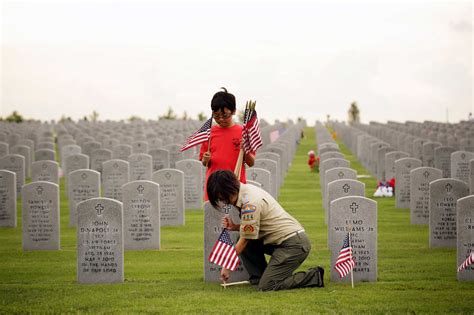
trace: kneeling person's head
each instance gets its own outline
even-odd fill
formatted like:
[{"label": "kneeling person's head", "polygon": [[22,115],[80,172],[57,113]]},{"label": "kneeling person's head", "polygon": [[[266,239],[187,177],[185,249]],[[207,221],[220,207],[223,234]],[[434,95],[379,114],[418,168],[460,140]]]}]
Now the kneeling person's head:
[{"label": "kneeling person's head", "polygon": [[209,176],[206,187],[209,201],[214,208],[219,208],[221,202],[224,204],[233,204],[238,196],[240,188],[240,183],[234,173],[228,170],[217,170]]}]

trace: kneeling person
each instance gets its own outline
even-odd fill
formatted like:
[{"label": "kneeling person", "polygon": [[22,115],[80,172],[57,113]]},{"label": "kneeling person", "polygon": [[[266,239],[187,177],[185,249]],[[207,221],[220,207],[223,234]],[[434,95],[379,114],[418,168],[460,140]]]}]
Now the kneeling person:
[{"label": "kneeling person", "polygon": [[[219,208],[226,204],[232,204],[240,211],[241,225],[234,224],[230,218],[226,216],[223,220],[223,227],[231,230],[240,231],[240,237],[235,246],[237,252],[250,276],[250,282],[258,285],[259,289],[264,291],[271,290],[280,290],[305,287],[324,287],[323,281],[324,269],[320,267],[312,268],[305,272],[292,273],[303,263],[312,248],[303,228],[299,222],[284,210],[281,206],[272,196],[262,189],[253,185],[240,183],[232,172],[228,170],[219,170],[210,175],[207,184],[207,191],[210,202],[215,208]],[[230,274],[230,270],[223,268],[221,272],[221,281],[228,281]],[[264,254],[272,255],[267,264]]]}]

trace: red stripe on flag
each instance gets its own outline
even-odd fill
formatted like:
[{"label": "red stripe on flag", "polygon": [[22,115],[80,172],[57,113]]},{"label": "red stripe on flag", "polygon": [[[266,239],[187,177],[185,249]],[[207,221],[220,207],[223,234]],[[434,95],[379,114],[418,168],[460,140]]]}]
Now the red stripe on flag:
[{"label": "red stripe on flag", "polygon": [[232,271],[235,270],[239,262],[239,258],[234,247],[229,235],[225,228],[222,232],[213,248],[212,252],[209,256],[209,261]]},{"label": "red stripe on flag", "polygon": [[352,256],[352,248],[350,244],[349,245],[350,241],[349,233],[347,233],[344,239],[343,245],[339,253],[338,257],[334,266],[335,270],[337,271],[341,278],[345,276],[354,268],[355,264],[355,263]]},{"label": "red stripe on flag", "polygon": [[199,129],[189,137],[187,139],[184,144],[180,150],[180,152],[207,141],[209,139],[210,135],[210,131],[212,123],[212,117],[204,123],[201,127],[200,129]]},{"label": "red stripe on flag", "polygon": [[463,263],[459,266],[457,271],[459,272],[465,269],[469,266],[474,263],[474,252],[471,252],[470,254]]}]

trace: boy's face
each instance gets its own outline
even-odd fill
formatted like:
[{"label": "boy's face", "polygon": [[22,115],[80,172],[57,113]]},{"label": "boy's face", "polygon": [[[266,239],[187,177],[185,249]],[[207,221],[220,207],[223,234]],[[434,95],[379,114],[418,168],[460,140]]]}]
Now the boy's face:
[{"label": "boy's face", "polygon": [[213,117],[217,124],[221,127],[225,128],[230,127],[233,125],[232,116],[236,113],[226,108],[223,108],[223,109],[216,111],[213,112]]}]

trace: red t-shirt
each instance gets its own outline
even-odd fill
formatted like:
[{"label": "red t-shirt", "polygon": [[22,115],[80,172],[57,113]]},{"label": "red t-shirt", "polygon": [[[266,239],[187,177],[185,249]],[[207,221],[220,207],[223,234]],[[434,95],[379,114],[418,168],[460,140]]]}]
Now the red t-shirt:
[{"label": "red t-shirt", "polygon": [[[207,180],[211,173],[217,170],[231,170],[233,173],[237,162],[240,150],[242,138],[242,126],[236,124],[228,128],[223,128],[215,124],[211,129],[210,139],[210,154],[211,152],[210,164],[206,172],[206,177],[204,189],[204,200],[208,201],[207,192]],[[204,142],[201,146],[199,158],[201,161],[203,155],[208,149],[208,142]],[[246,177],[245,166],[242,164],[240,179],[241,183],[246,183]]]}]

